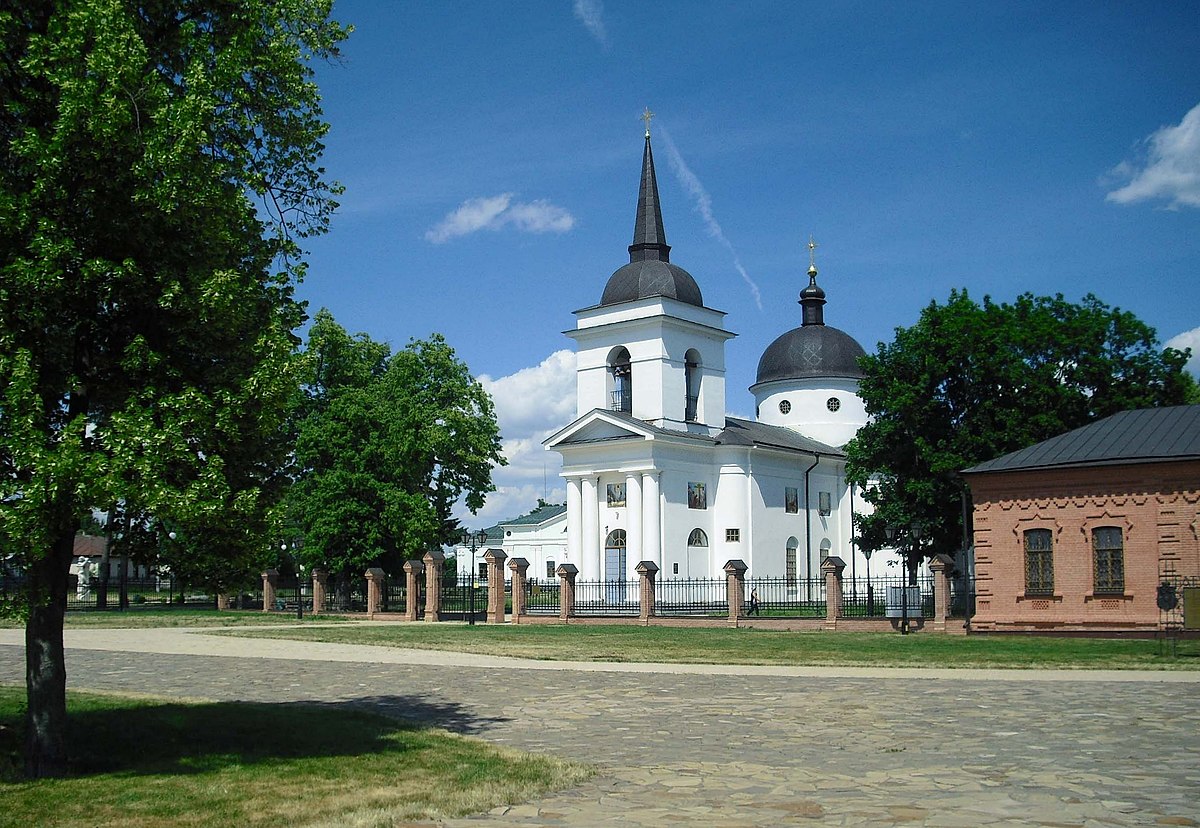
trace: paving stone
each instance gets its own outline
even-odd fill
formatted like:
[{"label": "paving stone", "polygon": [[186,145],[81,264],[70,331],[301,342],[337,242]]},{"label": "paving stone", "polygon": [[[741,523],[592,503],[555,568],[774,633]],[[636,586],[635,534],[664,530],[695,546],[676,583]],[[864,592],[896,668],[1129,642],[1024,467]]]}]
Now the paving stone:
[{"label": "paving stone", "polygon": [[[626,825],[766,826],[804,824],[863,826],[1102,828],[1148,825],[1196,826],[1200,807],[1200,682],[1193,678],[1095,674],[1049,675],[1040,671],[910,671],[902,675],[804,668],[758,672],[744,668],[558,665],[445,654],[214,637],[183,630],[150,631],[100,631],[68,636],[68,676],[70,689],[127,690],[193,699],[331,703],[370,709],[523,749],[596,764],[601,774],[583,785],[528,803],[444,823],[449,828]],[[0,630],[0,682],[23,682],[23,652],[18,635]]]}]

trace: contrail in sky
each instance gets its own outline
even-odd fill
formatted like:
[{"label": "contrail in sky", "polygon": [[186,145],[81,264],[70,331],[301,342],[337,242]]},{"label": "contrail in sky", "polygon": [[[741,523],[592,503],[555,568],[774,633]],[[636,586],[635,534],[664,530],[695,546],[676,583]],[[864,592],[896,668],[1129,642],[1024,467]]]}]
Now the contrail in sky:
[{"label": "contrail in sky", "polygon": [[700,213],[705,223],[708,233],[728,249],[733,259],[734,266],[746,283],[759,310],[763,310],[759,288],[744,268],[733,245],[727,238],[712,212],[711,197],[699,180],[686,164],[666,129],[660,126],[658,131],[663,137],[668,153],[668,159],[674,173],[694,201],[694,209]]}]

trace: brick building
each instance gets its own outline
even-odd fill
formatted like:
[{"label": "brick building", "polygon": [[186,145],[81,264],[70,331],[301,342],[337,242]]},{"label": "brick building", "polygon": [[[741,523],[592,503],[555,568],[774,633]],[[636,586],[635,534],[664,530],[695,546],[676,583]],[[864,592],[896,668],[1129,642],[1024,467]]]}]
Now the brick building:
[{"label": "brick building", "polygon": [[976,612],[971,624],[975,630],[1155,630],[1168,621],[1182,623],[1183,609],[1164,611],[1157,604],[1158,587],[1164,582],[1179,587],[1200,585],[1200,404],[1124,412],[963,471],[974,501]]}]

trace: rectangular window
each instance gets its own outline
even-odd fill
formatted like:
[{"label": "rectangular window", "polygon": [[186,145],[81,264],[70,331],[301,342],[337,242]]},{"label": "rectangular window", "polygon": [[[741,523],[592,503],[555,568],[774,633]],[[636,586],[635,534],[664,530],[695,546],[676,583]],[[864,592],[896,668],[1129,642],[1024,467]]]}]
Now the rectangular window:
[{"label": "rectangular window", "polygon": [[819,492],[819,514],[822,516],[829,516],[831,513],[831,492]]},{"label": "rectangular window", "polygon": [[486,581],[488,577],[488,571],[487,573],[488,564],[485,562],[479,562],[478,565],[478,579]]},{"label": "rectangular window", "polygon": [[733,528],[735,529],[726,529],[726,542],[731,543],[740,542],[740,529]]},{"label": "rectangular window", "polygon": [[798,489],[795,487],[785,487],[785,512],[789,514],[798,514]]},{"label": "rectangular window", "polygon": [[1092,535],[1094,555],[1094,589],[1095,593],[1120,594],[1124,592],[1123,540],[1121,527],[1100,527],[1093,530]]},{"label": "rectangular window", "polygon": [[707,508],[705,483],[696,482],[688,482],[688,507],[691,509],[698,509],[703,510]]},{"label": "rectangular window", "polygon": [[556,569],[556,562],[552,560],[546,560],[546,577],[552,579],[555,577]]},{"label": "rectangular window", "polygon": [[609,483],[607,486],[607,505],[613,508],[626,506],[625,486],[621,483]]},{"label": "rectangular window", "polygon": [[679,565],[676,561],[676,563],[673,563],[673,573],[671,574],[678,575],[679,573]]},{"label": "rectangular window", "polygon": [[1024,532],[1025,552],[1026,594],[1053,594],[1054,586],[1051,530],[1046,529],[1034,529]]}]

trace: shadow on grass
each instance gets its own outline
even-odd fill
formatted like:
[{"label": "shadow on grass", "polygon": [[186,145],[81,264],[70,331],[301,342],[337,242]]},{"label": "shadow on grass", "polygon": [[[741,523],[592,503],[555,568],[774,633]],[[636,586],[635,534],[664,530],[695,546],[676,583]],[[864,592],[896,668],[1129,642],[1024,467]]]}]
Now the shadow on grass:
[{"label": "shadow on grass", "polygon": [[[478,733],[500,719],[479,717],[459,705],[397,695],[366,697],[335,703],[266,703],[232,702],[184,704],[71,693],[69,697],[68,743],[71,775],[120,774],[197,774],[234,766],[250,766],[305,758],[351,756],[411,750],[425,744],[418,731],[429,726],[463,734]],[[23,781],[24,709],[23,690],[0,687],[0,782]]]}]

